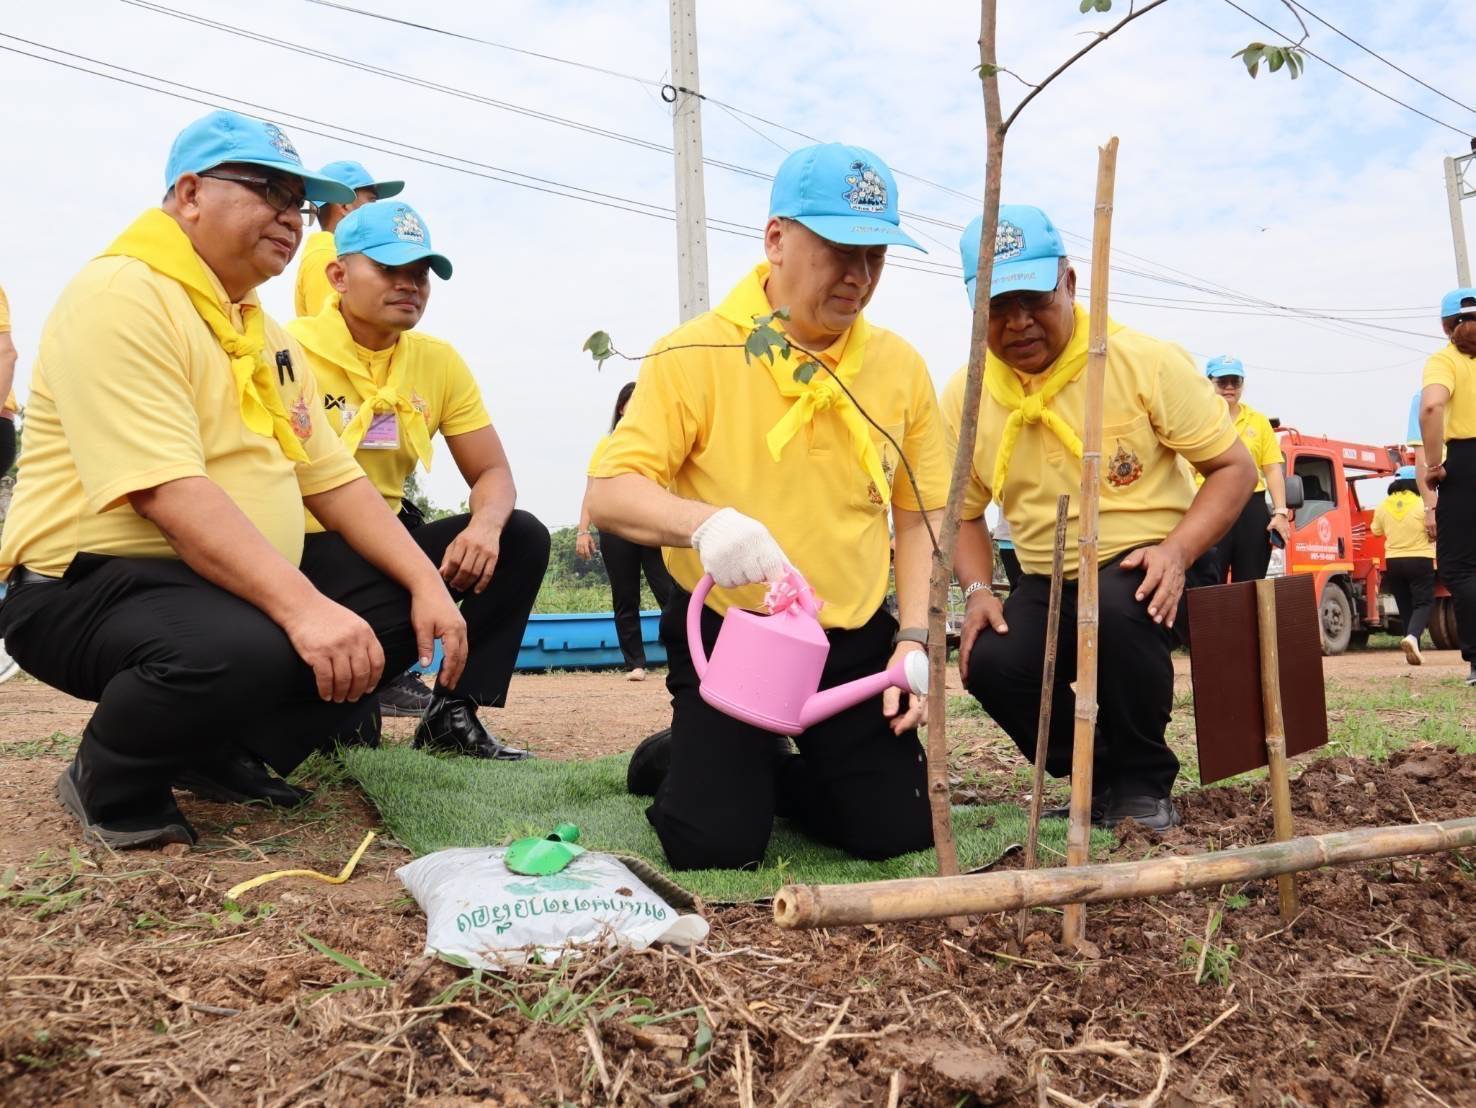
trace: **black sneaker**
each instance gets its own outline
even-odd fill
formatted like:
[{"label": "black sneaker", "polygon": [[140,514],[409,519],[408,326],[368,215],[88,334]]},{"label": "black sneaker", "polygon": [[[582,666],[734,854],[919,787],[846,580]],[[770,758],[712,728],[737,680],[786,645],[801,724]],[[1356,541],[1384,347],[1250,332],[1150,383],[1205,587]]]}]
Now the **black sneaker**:
[{"label": "black sneaker", "polygon": [[299,788],[272,774],[265,764],[248,752],[238,749],[206,765],[195,766],[176,774],[172,787],[189,791],[199,799],[224,803],[240,803],[263,802],[271,806],[289,808],[299,806],[311,798],[311,790]]},{"label": "black sneaker", "polygon": [[75,761],[57,779],[55,790],[59,801],[82,827],[84,840],[99,843],[115,850],[128,849],[159,848],[176,842],[192,847],[198,838],[187,820],[171,802],[169,808],[154,815],[111,821],[106,825],[93,821],[86,811],[79,793],[75,776],[77,765]]},{"label": "black sneaker", "polygon": [[432,694],[416,674],[406,671],[378,690],[377,695],[382,715],[398,717],[421,717],[430,705]]},{"label": "black sneaker", "polygon": [[531,752],[503,744],[486,729],[477,716],[473,702],[457,698],[437,696],[422,718],[414,737],[414,748],[425,748],[490,760],[522,760],[532,758]]},{"label": "black sneaker", "polygon": [[[1099,791],[1094,788],[1091,805],[1091,819],[1094,826],[1105,826],[1105,819],[1106,811],[1111,795],[1110,787],[1104,787]],[[1041,818],[1061,819],[1065,820],[1070,818],[1070,807],[1069,803],[1062,805],[1042,808]]]},{"label": "black sneaker", "polygon": [[1476,663],[1473,662],[1463,683],[1467,686],[1476,686]]},{"label": "black sneaker", "polygon": [[1149,831],[1159,832],[1167,831],[1181,822],[1179,814],[1170,797],[1117,795],[1113,794],[1107,806],[1104,821],[1104,826],[1113,827],[1130,818]]}]

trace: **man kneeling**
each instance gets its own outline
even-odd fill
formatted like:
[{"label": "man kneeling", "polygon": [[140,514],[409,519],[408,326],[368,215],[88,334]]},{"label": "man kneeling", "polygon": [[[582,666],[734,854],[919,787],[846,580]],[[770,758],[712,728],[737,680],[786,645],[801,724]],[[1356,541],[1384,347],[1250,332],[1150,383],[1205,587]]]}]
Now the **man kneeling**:
[{"label": "man kneeling", "polygon": [[[799,150],[783,163],[775,180],[764,242],[766,257],[715,310],[698,316],[658,343],[643,365],[633,399],[591,470],[590,513],[597,525],[641,544],[662,546],[677,586],[660,620],[673,704],[672,731],[648,739],[631,763],[670,767],[632,790],[656,792],[648,815],[672,864],[678,868],[743,867],[762,861],[775,814],[794,816],[810,834],[856,855],[875,859],[927,847],[932,840],[922,752],[915,731],[922,704],[902,707],[897,688],[817,724],[796,737],[800,756],[759,729],[722,714],[702,700],[686,636],[687,603],[705,570],[717,582],[700,620],[705,649],[711,649],[727,606],[761,609],[765,582],[777,579],[793,564],[825,602],[818,616],[830,642],[822,689],[887,668],[901,653],[923,650],[930,548],[924,513],[939,510],[946,496],[947,470],[935,396],[922,358],[899,337],[869,324],[861,314],[877,287],[889,244],[915,245],[898,227],[896,189],[886,165],[865,149],[832,144]],[[800,370],[810,355],[748,361],[742,348],[757,318],[788,307],[785,334],[824,365]],[[888,505],[896,531],[896,586],[902,631],[883,607],[889,568]],[[899,446],[917,474],[921,502],[898,463]],[[867,422],[861,410],[890,432],[890,440]]]},{"label": "man kneeling", "polygon": [[[298,344],[265,315],[252,289],[285,269],[301,239],[306,202],[351,200],[349,189],[305,171],[291,142],[276,126],[218,111],[185,128],[170,151],[162,209],[149,209],[66,287],[42,334],[28,413],[25,454],[0,550],[0,569],[10,574],[0,625],[7,647],[30,674],[71,695],[98,702],[73,763],[57,782],[58,797],[90,838],[116,848],[195,842],[195,833],[173,800],[172,784],[218,799],[298,802],[304,795],[267,774],[263,761],[285,776],[328,736],[346,736],[367,721],[381,675],[399,673],[418,655],[428,661],[436,637],[445,643],[442,683],[454,688],[465,660],[465,624],[439,575],[328,427],[313,375]],[[304,540],[305,505],[329,531]]]},{"label": "man kneeling", "polygon": [[[1110,825],[1129,817],[1160,831],[1179,822],[1169,797],[1179,764],[1164,740],[1174,692],[1171,653],[1182,629],[1184,588],[1214,583],[1213,544],[1227,531],[1250,494],[1257,473],[1225,407],[1183,349],[1111,323],[1105,381],[1099,531],[1099,719],[1093,775],[1093,817]],[[985,377],[972,470],[955,553],[955,571],[964,588],[967,609],[960,649],[960,672],[970,692],[1030,759],[1035,751],[1057,496],[1072,496],[1067,551],[1077,549],[1089,321],[1074,301],[1076,278],[1055,227],[1038,207],[1001,206],[992,283]],[[1046,770],[1057,777],[1070,773],[1076,662],[1076,561],[1068,557]],[[1001,503],[1024,574],[1003,606],[990,589],[994,558],[982,514],[992,499]],[[955,442],[962,412],[964,375],[961,371],[945,389],[942,408]],[[981,220],[974,220],[960,239],[971,303]],[[1187,462],[1206,477],[1198,494]]]}]

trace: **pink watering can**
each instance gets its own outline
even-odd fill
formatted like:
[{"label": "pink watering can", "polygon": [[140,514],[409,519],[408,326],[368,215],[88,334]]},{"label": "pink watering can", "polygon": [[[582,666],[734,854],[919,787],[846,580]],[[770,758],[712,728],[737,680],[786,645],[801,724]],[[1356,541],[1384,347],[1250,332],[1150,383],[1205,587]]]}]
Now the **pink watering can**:
[{"label": "pink watering can", "polygon": [[925,696],[929,674],[926,654],[911,651],[885,671],[821,691],[819,687],[830,645],[817,618],[820,603],[803,577],[792,568],[766,595],[767,616],[734,607],[728,609],[710,659],[703,651],[700,616],[714,580],[705,574],[692,594],[687,615],[687,630],[691,657],[700,681],[700,695],[707,703],[727,715],[765,730],[791,736],[893,686]]}]

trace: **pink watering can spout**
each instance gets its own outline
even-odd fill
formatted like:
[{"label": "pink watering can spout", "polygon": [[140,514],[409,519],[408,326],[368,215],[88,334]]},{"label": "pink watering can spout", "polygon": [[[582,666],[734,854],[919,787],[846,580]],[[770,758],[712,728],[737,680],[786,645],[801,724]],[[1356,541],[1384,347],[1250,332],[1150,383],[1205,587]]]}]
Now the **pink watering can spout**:
[{"label": "pink watering can spout", "polygon": [[927,660],[922,652],[910,652],[887,670],[822,691],[819,687],[830,646],[817,617],[821,603],[799,572],[792,569],[769,590],[766,600],[769,616],[729,607],[710,658],[705,654],[701,634],[701,613],[714,581],[705,575],[693,593],[686,618],[689,646],[703,701],[732,717],[778,734],[792,735],[895,686],[924,696],[928,682]]}]

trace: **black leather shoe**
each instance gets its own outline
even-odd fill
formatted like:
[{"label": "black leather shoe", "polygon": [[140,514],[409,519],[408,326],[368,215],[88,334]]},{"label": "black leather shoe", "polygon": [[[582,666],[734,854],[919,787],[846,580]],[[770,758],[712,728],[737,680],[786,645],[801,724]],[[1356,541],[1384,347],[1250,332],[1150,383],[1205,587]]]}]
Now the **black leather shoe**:
[{"label": "black leather shoe", "polygon": [[671,728],[665,728],[645,738],[632,753],[627,772],[627,790],[632,795],[654,797],[667,774],[670,766],[672,737]]},{"label": "black leather shoe", "polygon": [[93,820],[85,810],[77,785],[78,764],[74,761],[57,779],[55,790],[59,801],[82,827],[84,841],[100,843],[113,849],[159,848],[177,842],[191,847],[197,840],[196,832],[172,802],[159,812],[112,820],[105,824]]},{"label": "black leather shoe", "polygon": [[311,790],[299,788],[272,774],[263,762],[248,752],[238,749],[206,765],[195,766],[176,774],[172,787],[192,792],[198,799],[227,803],[263,802],[271,806],[288,808],[299,806],[311,798]]},{"label": "black leather shoe", "polygon": [[1146,829],[1157,832],[1167,831],[1181,822],[1179,814],[1170,797],[1115,795],[1109,801],[1105,815],[1105,826],[1113,827],[1130,818]]},{"label": "black leather shoe", "polygon": [[[1093,824],[1097,826],[1106,826],[1105,818],[1111,794],[1111,789],[1105,789],[1101,792],[1094,791],[1091,806],[1091,819]],[[1042,808],[1041,818],[1069,819],[1070,813],[1070,808],[1069,804]]]},{"label": "black leather shoe", "polygon": [[413,744],[416,749],[430,749],[490,760],[523,760],[533,757],[531,752],[503,744],[488,732],[476,715],[475,706],[467,700],[444,697],[436,694],[416,730]]}]

